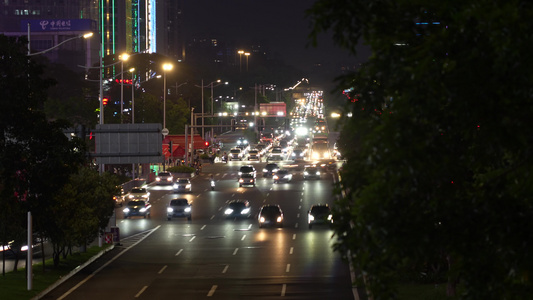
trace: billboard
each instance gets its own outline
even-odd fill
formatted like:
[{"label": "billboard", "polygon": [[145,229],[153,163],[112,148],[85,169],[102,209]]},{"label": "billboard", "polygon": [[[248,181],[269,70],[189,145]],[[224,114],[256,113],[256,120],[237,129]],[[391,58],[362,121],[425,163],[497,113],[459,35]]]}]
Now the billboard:
[{"label": "billboard", "polygon": [[283,102],[272,102],[270,103],[260,103],[259,106],[259,115],[262,117],[285,117],[286,115],[286,104]]},{"label": "billboard", "polygon": [[45,32],[78,31],[96,31],[96,23],[94,20],[86,19],[33,19],[29,20],[22,20],[20,24],[22,33],[27,31],[28,22],[30,25],[30,32]]}]

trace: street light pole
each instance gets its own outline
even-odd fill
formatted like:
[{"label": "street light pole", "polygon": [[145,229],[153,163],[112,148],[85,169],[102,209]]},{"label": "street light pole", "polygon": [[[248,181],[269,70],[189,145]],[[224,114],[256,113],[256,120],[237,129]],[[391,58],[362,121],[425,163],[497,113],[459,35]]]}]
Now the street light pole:
[{"label": "street light pole", "polygon": [[246,57],[246,70],[248,73],[248,61],[250,54],[251,53],[248,52],[244,53]]},{"label": "street light pole", "polygon": [[121,122],[122,125],[123,121],[123,90],[124,84],[123,86],[124,80],[124,75],[123,77],[124,71],[124,61],[128,60],[129,56],[126,52],[119,57],[119,58],[121,61],[121,116],[120,114]]},{"label": "street light pole", "polygon": [[203,128],[204,122],[204,89],[203,78],[201,81],[201,99],[202,117],[201,116],[202,124],[202,138],[204,138],[204,126]]},{"label": "street light pole", "polygon": [[164,89],[163,100],[164,104],[163,121],[163,128],[166,129],[166,93],[167,95],[166,86],[166,72],[172,70],[173,66],[173,65],[169,63],[165,63],[164,65],[163,63],[164,77]]},{"label": "street light pole", "polygon": [[243,50],[239,50],[238,52],[239,56],[239,62],[240,72],[242,72],[242,54],[244,54],[244,51]]},{"label": "street light pole", "polygon": [[132,102],[132,114],[131,112],[132,124],[136,123],[134,121],[134,109],[135,111],[134,104],[134,88],[135,90],[134,83],[134,74],[135,68],[130,68],[130,70],[128,70],[132,73],[132,77],[131,86],[132,92],[131,96]]}]

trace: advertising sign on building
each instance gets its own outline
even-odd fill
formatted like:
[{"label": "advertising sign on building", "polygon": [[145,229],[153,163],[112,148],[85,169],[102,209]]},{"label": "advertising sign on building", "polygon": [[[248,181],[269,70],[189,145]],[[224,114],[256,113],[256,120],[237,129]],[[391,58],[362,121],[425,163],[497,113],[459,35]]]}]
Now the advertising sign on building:
[{"label": "advertising sign on building", "polygon": [[33,19],[31,20],[22,20],[20,26],[21,24],[21,31],[23,32],[27,31],[27,26],[29,22],[30,28],[31,32],[46,32],[69,31],[96,31],[96,23],[94,20],[86,19]]}]

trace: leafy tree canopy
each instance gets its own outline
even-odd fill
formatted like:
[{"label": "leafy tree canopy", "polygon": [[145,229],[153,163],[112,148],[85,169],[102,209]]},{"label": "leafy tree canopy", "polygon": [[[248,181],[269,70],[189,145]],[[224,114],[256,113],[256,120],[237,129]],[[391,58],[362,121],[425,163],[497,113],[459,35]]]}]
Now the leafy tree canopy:
[{"label": "leafy tree canopy", "polygon": [[455,284],[460,283],[464,288],[463,299],[527,299],[532,293],[533,258],[531,253],[533,230],[533,179],[531,175],[533,142],[530,131],[533,126],[531,88],[533,60],[533,6],[529,1],[387,1],[318,0],[307,13],[314,26],[309,38],[314,42],[321,32],[332,29],[336,43],[356,55],[358,43],[363,42],[371,47],[373,55],[360,70],[339,80],[339,88],[353,88],[357,101],[347,103],[346,111],[354,114],[343,121],[341,148],[348,160],[342,175],[342,185],[348,193],[337,203],[336,230],[339,237],[338,249],[351,249],[354,264],[364,275],[366,284],[374,299],[393,299],[396,294],[397,275],[401,270],[416,268],[438,261],[445,262],[449,296],[455,293]]}]

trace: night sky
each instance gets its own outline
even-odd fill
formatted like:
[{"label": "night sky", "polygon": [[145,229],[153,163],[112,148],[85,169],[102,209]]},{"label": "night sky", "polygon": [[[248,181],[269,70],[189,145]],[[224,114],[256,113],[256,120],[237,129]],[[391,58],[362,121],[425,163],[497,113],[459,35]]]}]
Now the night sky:
[{"label": "night sky", "polygon": [[208,36],[234,43],[238,47],[249,45],[255,41],[259,41],[268,46],[271,54],[281,58],[286,63],[305,70],[317,62],[326,65],[337,65],[341,63],[348,63],[362,60],[348,55],[347,51],[334,46],[331,37],[326,35],[320,37],[318,48],[306,47],[309,41],[307,37],[310,31],[310,21],[305,18],[305,10],[313,5],[314,0],[185,0],[182,5],[183,11],[183,30],[186,37],[201,36]]}]

